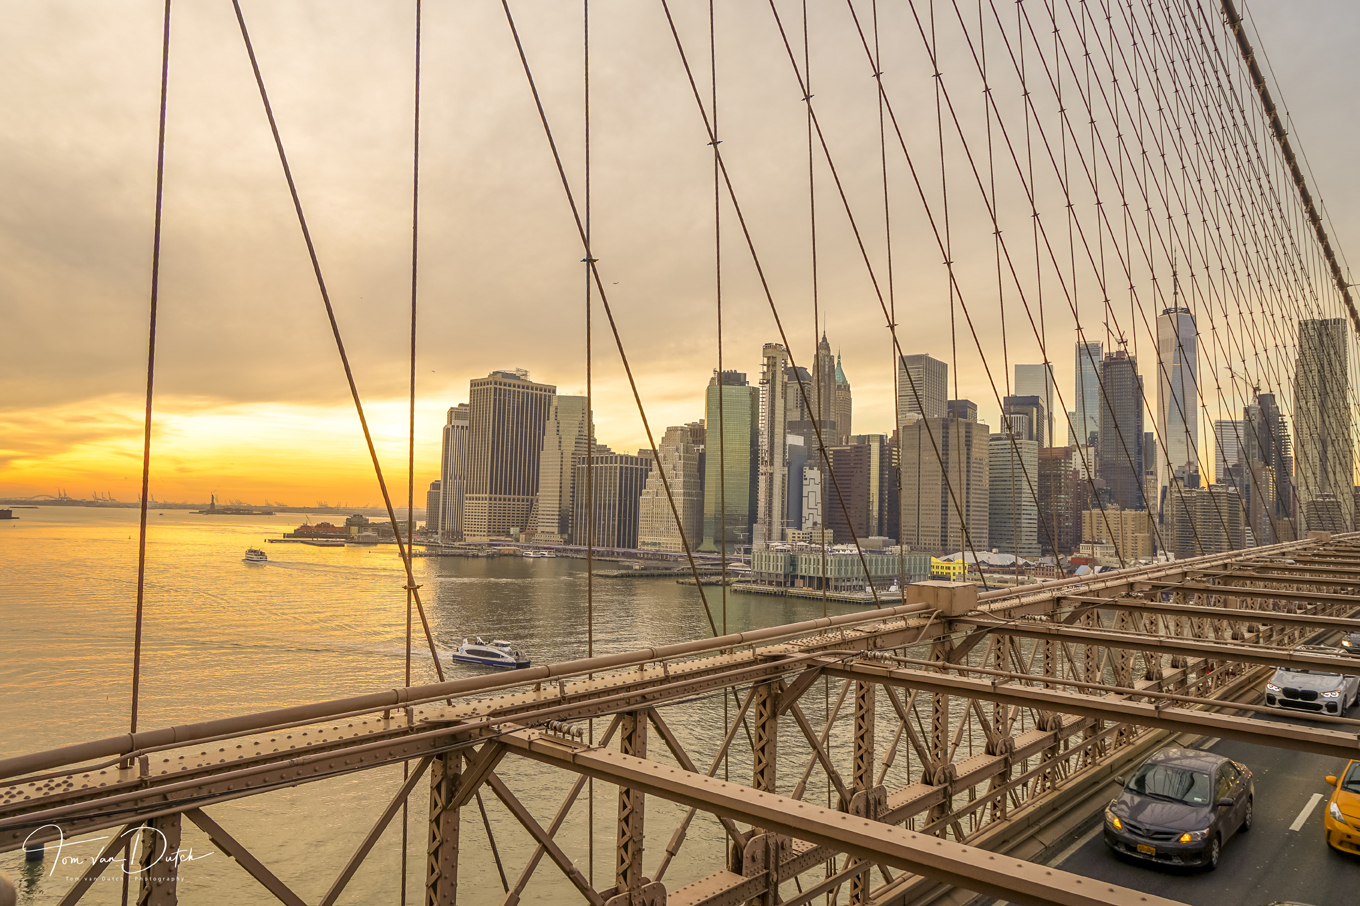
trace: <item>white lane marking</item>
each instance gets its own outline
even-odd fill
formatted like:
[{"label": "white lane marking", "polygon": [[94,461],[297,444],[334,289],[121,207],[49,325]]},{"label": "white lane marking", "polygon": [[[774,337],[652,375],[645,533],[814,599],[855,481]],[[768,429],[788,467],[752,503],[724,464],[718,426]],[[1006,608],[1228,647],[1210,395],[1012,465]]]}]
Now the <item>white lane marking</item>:
[{"label": "white lane marking", "polygon": [[1206,751],[1210,749],[1219,742],[1221,741],[1221,738],[1216,737],[1212,738],[1203,739],[1198,743],[1196,744],[1195,748]]},{"label": "white lane marking", "polygon": [[1314,793],[1289,828],[1290,831],[1299,831],[1307,821],[1311,813],[1323,797],[1321,793]]}]

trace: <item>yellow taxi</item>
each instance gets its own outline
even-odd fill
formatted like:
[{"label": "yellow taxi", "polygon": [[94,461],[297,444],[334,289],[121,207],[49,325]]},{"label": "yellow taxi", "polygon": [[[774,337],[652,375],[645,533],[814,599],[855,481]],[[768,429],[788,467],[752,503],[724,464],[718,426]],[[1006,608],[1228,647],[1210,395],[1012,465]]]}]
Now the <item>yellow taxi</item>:
[{"label": "yellow taxi", "polygon": [[1324,816],[1325,835],[1328,845],[1341,852],[1360,855],[1360,760],[1351,760],[1340,777],[1329,775],[1325,780],[1334,788]]}]

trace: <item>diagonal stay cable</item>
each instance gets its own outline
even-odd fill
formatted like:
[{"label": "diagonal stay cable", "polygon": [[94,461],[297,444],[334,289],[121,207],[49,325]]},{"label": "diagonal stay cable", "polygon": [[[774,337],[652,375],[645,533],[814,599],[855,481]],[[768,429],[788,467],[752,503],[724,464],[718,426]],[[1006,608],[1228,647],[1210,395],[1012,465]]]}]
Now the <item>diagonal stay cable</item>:
[{"label": "diagonal stay cable", "polygon": [[444,674],[426,614],[414,581],[410,557],[407,547],[410,539],[403,540],[397,528],[397,520],[356,384],[305,216],[245,21],[238,0],[231,0],[274,140],[331,329],[334,337],[387,512],[394,531],[407,576],[407,582],[419,614],[438,678],[443,682]]},{"label": "diagonal stay cable", "polygon": [[151,277],[148,351],[140,514],[133,669],[130,732],[136,734],[138,721],[144,600],[147,526],[155,356],[163,202],[165,132],[168,95],[168,76],[170,41],[171,0],[166,0],[164,15],[162,60],[152,266]]},{"label": "diagonal stay cable", "polygon": [[689,540],[685,535],[684,528],[640,395],[595,259],[592,254],[586,228],[569,181],[517,28],[507,0],[502,0],[503,9],[547,140],[586,256],[586,261],[612,332],[653,456],[654,463],[660,477],[681,538],[688,562],[702,601],[712,634],[716,637],[718,632],[708,601],[698,574]]}]

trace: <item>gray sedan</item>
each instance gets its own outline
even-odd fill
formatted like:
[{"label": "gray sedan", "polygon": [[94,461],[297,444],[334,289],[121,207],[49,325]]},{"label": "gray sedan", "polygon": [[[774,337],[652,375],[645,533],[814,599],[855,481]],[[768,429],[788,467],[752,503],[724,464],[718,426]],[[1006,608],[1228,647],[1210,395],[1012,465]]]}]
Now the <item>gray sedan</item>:
[{"label": "gray sedan", "polygon": [[1117,778],[1125,790],[1106,809],[1104,817],[1104,840],[1114,853],[1171,866],[1201,866],[1211,870],[1218,866],[1223,844],[1238,830],[1247,831],[1252,825],[1254,788],[1251,770],[1218,754],[1173,747],[1154,753],[1127,781]]}]

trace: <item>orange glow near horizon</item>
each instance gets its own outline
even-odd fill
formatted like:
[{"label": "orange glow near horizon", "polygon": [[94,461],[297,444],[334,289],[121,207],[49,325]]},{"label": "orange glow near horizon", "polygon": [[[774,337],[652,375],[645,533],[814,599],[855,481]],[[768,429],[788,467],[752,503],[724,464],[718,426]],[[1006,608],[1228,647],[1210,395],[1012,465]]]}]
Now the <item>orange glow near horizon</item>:
[{"label": "orange glow near horizon", "polygon": [[[381,505],[382,497],[353,407],[264,403],[205,406],[196,400],[169,399],[158,403],[153,421],[150,491],[152,500],[201,502],[214,492],[219,499],[298,506],[345,503],[354,506]],[[121,501],[135,501],[140,495],[142,447],[142,411],[135,401],[120,396],[84,404],[0,415],[0,497],[27,497],[64,491],[75,499],[109,495]],[[366,412],[393,505],[404,506],[406,498],[407,401],[395,400],[366,404]],[[438,476],[439,434],[429,428],[443,423],[441,406],[417,406],[415,505],[422,508],[428,483]]]}]

